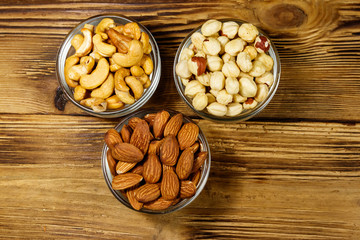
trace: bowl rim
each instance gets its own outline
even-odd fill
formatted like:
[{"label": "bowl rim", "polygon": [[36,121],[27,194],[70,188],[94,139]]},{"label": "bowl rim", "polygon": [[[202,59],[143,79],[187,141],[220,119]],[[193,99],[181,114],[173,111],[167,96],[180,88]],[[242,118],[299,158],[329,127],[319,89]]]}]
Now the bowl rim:
[{"label": "bowl rim", "polygon": [[[187,206],[197,198],[200,194],[204,188],[207,182],[210,173],[211,165],[211,152],[210,147],[205,135],[199,126],[189,117],[181,113],[183,116],[183,123],[190,122],[196,124],[199,128],[199,134],[200,150],[206,150],[208,153],[208,157],[204,164],[201,176],[199,181],[197,185],[197,190],[194,196],[190,198],[181,200],[181,201],[165,210],[161,210],[157,211],[143,208],[139,210],[134,209],[126,199],[120,191],[112,189],[111,183],[113,177],[109,169],[107,161],[107,152],[108,148],[105,142],[102,149],[101,166],[103,174],[106,184],[111,192],[117,200],[127,207],[135,211],[143,213],[152,214],[164,214],[173,212],[181,209]],[[168,111],[171,117],[172,116],[180,112],[173,110],[164,108],[160,110],[145,108],[147,109],[142,109],[131,114],[122,119],[114,128],[118,131],[120,130],[120,127],[127,123],[130,118],[135,117],[144,116],[149,113],[156,113],[162,110]]]},{"label": "bowl rim", "polygon": [[[243,111],[240,115],[232,117],[224,116],[221,117],[209,114],[204,111],[199,111],[194,108],[191,102],[191,99],[185,96],[184,89],[181,79],[176,73],[176,65],[179,61],[182,50],[186,47],[190,45],[191,41],[191,35],[195,32],[199,32],[203,24],[201,24],[190,32],[183,40],[180,44],[178,48],[174,59],[173,66],[173,76],[176,88],[183,101],[199,116],[205,119],[210,120],[217,122],[235,122],[244,121],[249,119],[253,117],[262,111],[268,104],[272,99],[276,92],[280,82],[281,70],[281,63],[279,55],[277,50],[273,42],[269,36],[261,29],[257,27],[260,36],[263,35],[269,39],[270,43],[269,56],[272,49],[274,57],[275,55],[273,70],[272,69],[273,75],[276,66],[276,76],[274,75],[274,82],[270,88],[269,93],[266,99],[260,103],[253,109],[249,111]],[[230,18],[226,18],[222,19],[215,19],[223,23],[229,21],[233,21],[241,25],[248,22],[242,20]]]},{"label": "bowl rim", "polygon": [[[91,115],[104,118],[113,118],[127,115],[139,109],[152,97],[156,90],[160,81],[161,75],[161,60],[160,51],[156,40],[152,34],[144,25],[132,18],[121,14],[113,13],[105,13],[90,17],[80,22],[70,30],[63,40],[57,52],[55,71],[58,83],[64,93],[64,97],[77,107]],[[63,71],[66,59],[68,56],[72,48],[71,41],[72,36],[78,33],[83,25],[87,23],[99,21],[102,19],[107,18],[113,18],[115,22],[123,21],[124,22],[136,22],[139,26],[141,30],[149,35],[150,43],[152,47],[152,51],[150,55],[154,63],[154,71],[150,74],[151,83],[150,87],[145,90],[141,98],[137,100],[134,104],[128,105],[123,108],[116,110],[109,110],[102,112],[96,112],[89,108],[82,105],[73,98],[73,89],[66,84]]]}]

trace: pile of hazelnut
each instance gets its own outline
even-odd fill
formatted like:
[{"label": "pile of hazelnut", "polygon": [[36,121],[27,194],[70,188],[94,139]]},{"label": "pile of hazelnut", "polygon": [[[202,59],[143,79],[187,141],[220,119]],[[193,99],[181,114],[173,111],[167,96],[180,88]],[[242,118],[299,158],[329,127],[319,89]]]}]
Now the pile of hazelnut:
[{"label": "pile of hazelnut", "polygon": [[179,61],[176,66],[175,72],[180,78],[185,88],[185,95],[192,99],[192,104],[195,109],[199,111],[205,110],[209,113],[216,116],[227,116],[231,117],[239,115],[243,110],[256,108],[257,104],[265,100],[269,93],[269,89],[273,83],[274,79],[272,72],[274,61],[271,56],[267,53],[270,47],[270,40],[264,36],[260,35],[258,30],[254,25],[247,23],[239,24],[233,21],[222,22],[212,19],[204,23],[201,28],[201,33],[197,31],[192,34],[190,46],[182,50]]}]

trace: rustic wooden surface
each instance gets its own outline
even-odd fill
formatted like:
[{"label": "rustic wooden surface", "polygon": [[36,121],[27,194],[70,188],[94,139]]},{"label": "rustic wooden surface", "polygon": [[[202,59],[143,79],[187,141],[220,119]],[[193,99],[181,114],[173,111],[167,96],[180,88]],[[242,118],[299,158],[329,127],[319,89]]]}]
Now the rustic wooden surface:
[{"label": "rustic wooden surface", "polygon": [[[274,1],[162,1],[76,1],[17,1],[1,0],[0,8],[0,239],[360,239],[360,14],[360,2],[352,0]],[[63,112],[55,109],[53,99],[58,84],[55,78],[55,62],[57,50],[68,31],[80,21],[94,15],[110,12],[124,14],[134,18],[148,27],[158,42],[161,52],[163,70],[160,86],[146,107],[160,109],[165,107],[180,111],[194,118],[207,136],[212,152],[212,167],[208,183],[198,199],[181,211],[161,216],[141,214],[122,206],[112,195],[105,184],[100,165],[100,158],[104,132],[118,123],[119,119],[102,119],[89,116],[69,103]],[[172,78],[172,64],[179,42],[194,28],[209,18],[237,18],[254,23],[269,34],[279,51],[282,64],[282,74],[279,88],[272,101],[261,114],[246,122],[226,125],[198,119],[178,96]]]}]

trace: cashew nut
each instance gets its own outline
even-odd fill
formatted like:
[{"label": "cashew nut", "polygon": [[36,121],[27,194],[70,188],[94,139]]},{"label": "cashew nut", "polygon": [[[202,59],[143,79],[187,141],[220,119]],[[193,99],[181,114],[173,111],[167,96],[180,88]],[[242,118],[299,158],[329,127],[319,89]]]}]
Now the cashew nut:
[{"label": "cashew nut", "polygon": [[77,83],[79,82],[71,80],[69,77],[69,72],[70,68],[77,64],[79,61],[79,57],[78,57],[74,55],[69,57],[68,57],[65,62],[64,70],[65,80],[66,82],[69,86],[74,88],[75,87],[79,84]]},{"label": "cashew nut", "polygon": [[124,103],[122,102],[121,101],[117,95],[114,95],[104,100],[107,102],[107,109],[111,109],[110,110],[114,109],[118,109],[124,106]]},{"label": "cashew nut", "polygon": [[111,72],[115,72],[121,68],[118,64],[116,64],[112,58],[109,58],[110,70]]},{"label": "cashew nut", "polygon": [[79,34],[76,34],[71,41],[71,44],[74,48],[76,52],[79,49],[82,44],[84,39],[83,35]]},{"label": "cashew nut", "polygon": [[123,31],[124,35],[128,36],[134,39],[139,40],[141,36],[141,31],[139,26],[136,22],[132,22],[124,25]]},{"label": "cashew nut", "polygon": [[149,88],[151,84],[151,80],[149,79],[147,75],[144,76],[147,76],[147,79],[143,86],[145,88]]},{"label": "cashew nut", "polygon": [[88,107],[92,108],[95,112],[101,112],[106,111],[107,106],[107,102],[104,99],[100,98],[88,98],[80,101],[80,104],[85,106]]},{"label": "cashew nut", "polygon": [[106,79],[109,73],[109,64],[106,58],[101,58],[98,63],[94,71],[90,74],[82,75],[80,79],[80,85],[86,89],[93,89],[101,85]]},{"label": "cashew nut", "polygon": [[112,29],[107,30],[107,33],[112,43],[117,49],[119,53],[127,54],[125,53],[127,53],[129,49],[129,45],[132,40],[132,38],[126,36],[117,31],[112,28]]},{"label": "cashew nut", "polygon": [[82,75],[84,75],[90,73],[94,67],[95,61],[92,57],[88,56],[85,56],[80,59],[80,64],[72,66],[69,70],[68,73],[68,77],[72,80],[78,81]]},{"label": "cashew nut", "polygon": [[91,97],[94,97],[101,98],[105,99],[111,96],[111,95],[114,91],[114,78],[112,73],[109,73],[108,77],[107,78],[103,84],[98,88],[92,91],[91,93]]},{"label": "cashew nut", "polygon": [[142,44],[140,41],[136,40],[132,40],[129,45],[129,50],[127,54],[119,53],[114,53],[112,57],[115,62],[116,63],[121,66],[124,67],[130,67],[139,64],[143,56],[143,49]]},{"label": "cashew nut", "polygon": [[102,36],[99,34],[95,34],[93,38],[94,49],[102,56],[105,57],[111,57],[116,51],[116,47],[110,44],[103,42]]},{"label": "cashew nut", "polygon": [[125,92],[130,90],[128,86],[126,84],[124,79],[126,78],[124,77],[130,76],[130,70],[125,68],[120,67],[120,69],[119,70],[115,72],[114,80],[115,84],[115,89],[119,90],[120,91],[125,91]]},{"label": "cashew nut", "polygon": [[86,94],[86,89],[85,89],[79,85],[75,87],[74,92],[74,99],[77,101],[83,100],[85,98]]},{"label": "cashew nut", "polygon": [[148,55],[143,55],[143,56],[141,60],[140,65],[144,70],[144,72],[148,75],[150,75],[153,71],[154,67],[153,62],[150,56]]},{"label": "cashew nut", "polygon": [[124,25],[119,25],[113,28],[111,29],[113,29],[120,33],[123,33]]},{"label": "cashew nut", "polygon": [[139,77],[143,75],[144,73],[144,71],[140,66],[136,65],[134,67],[133,65],[130,69],[131,75],[136,76],[134,77]]},{"label": "cashew nut", "polygon": [[92,40],[92,33],[89,29],[85,28],[82,28],[81,31],[83,33],[84,37],[84,39],[81,45],[76,51],[75,55],[78,57],[81,57],[86,55],[89,54],[92,49],[93,45]]},{"label": "cashew nut", "polygon": [[97,26],[95,30],[95,34],[100,34],[103,39],[107,39],[107,34],[105,34],[105,31],[116,26],[114,20],[110,18],[105,18],[100,21],[100,22]]},{"label": "cashew nut", "polygon": [[147,35],[144,31],[143,33],[142,31],[140,41],[142,42],[143,46],[144,55],[145,54],[150,54],[151,50],[152,52],[152,47],[150,43],[148,33]]},{"label": "cashew nut", "polygon": [[104,57],[102,56],[98,53],[98,52],[94,51],[88,55],[95,59],[95,62],[97,62],[102,58]]},{"label": "cashew nut", "polygon": [[83,28],[89,29],[92,33],[94,30],[94,25],[90,24],[86,24],[88,23],[84,24]]},{"label": "cashew nut", "polygon": [[128,92],[130,91],[121,91],[115,88],[115,91],[116,95],[123,103],[128,104],[133,104],[135,102],[135,98]]},{"label": "cashew nut", "polygon": [[143,85],[142,84],[137,78],[133,76],[129,76],[125,78],[125,81],[131,89],[134,94],[134,96],[136,100],[140,98],[142,95],[144,91]]}]

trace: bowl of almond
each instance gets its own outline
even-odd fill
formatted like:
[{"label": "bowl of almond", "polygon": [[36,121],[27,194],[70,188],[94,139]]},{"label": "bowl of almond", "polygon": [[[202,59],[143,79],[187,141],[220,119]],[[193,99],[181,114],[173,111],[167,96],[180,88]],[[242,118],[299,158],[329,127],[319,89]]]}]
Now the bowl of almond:
[{"label": "bowl of almond", "polygon": [[200,116],[207,119],[217,121],[242,121],[253,117],[264,109],[274,96],[279,84],[281,68],[279,55],[274,44],[265,33],[252,24],[237,20],[222,20],[210,19],[194,30],[183,40],[178,49],[174,61],[173,72],[175,84],[178,92],[187,105]]},{"label": "bowl of almond", "polygon": [[105,143],[102,152],[102,169],[105,180],[112,194],[122,203],[129,208],[139,212],[164,214],[181,209],[191,203],[202,191],[207,181],[209,175],[211,158],[209,145],[201,129],[189,118],[178,112],[170,110],[155,111],[151,110],[141,110],[126,117],[114,128],[107,131],[104,138]]}]

